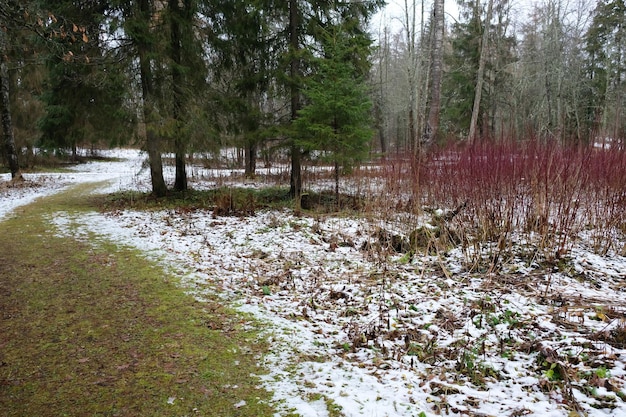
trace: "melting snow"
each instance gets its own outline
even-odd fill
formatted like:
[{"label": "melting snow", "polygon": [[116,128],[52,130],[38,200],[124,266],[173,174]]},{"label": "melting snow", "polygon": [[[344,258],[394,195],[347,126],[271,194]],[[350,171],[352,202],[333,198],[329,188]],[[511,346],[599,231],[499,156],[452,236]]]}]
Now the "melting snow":
[{"label": "melting snow", "polygon": [[[511,273],[491,274],[470,272],[464,251],[455,249],[443,255],[406,257],[371,248],[373,232],[385,222],[358,218],[324,216],[300,218],[287,211],[263,211],[248,217],[213,217],[211,212],[166,210],[153,212],[128,211],[76,215],[60,212],[50,221],[58,231],[80,237],[92,232],[123,245],[135,246],[182,277],[185,287],[199,299],[208,292],[215,292],[265,323],[271,350],[261,360],[270,373],[260,376],[263,385],[273,392],[279,416],[294,411],[301,416],[330,416],[332,411],[347,416],[427,416],[439,414],[455,416],[568,416],[573,415],[606,416],[626,415],[626,329],[626,258],[615,253],[602,256],[593,253],[581,240],[568,255],[568,267],[546,271],[527,261],[516,259],[507,268]],[[110,154],[123,159],[118,162],[94,162],[78,167],[75,173],[25,177],[38,186],[0,190],[0,219],[36,198],[75,183],[108,181],[98,192],[126,189],[147,190],[148,180],[140,152],[116,150]],[[201,172],[193,186],[203,187]],[[387,231],[398,226],[387,224]]]}]

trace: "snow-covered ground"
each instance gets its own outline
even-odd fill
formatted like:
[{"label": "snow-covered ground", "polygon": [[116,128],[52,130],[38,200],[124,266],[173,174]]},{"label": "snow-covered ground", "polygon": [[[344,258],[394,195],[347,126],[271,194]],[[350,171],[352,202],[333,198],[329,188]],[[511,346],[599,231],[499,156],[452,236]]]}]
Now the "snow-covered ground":
[{"label": "snow-covered ground", "polygon": [[[383,219],[322,216],[297,216],[288,211],[262,211],[247,217],[214,217],[212,212],[167,210],[146,212],[127,211],[83,214],[59,213],[49,220],[58,233],[92,234],[138,248],[182,277],[185,287],[200,299],[208,292],[215,292],[265,323],[272,350],[260,360],[270,373],[261,377],[264,386],[273,392],[281,416],[291,411],[303,416],[429,416],[438,414],[456,416],[626,416],[626,259],[618,254],[596,255],[581,241],[549,270],[531,260],[514,258],[497,274],[479,273],[468,265],[467,253],[458,248],[436,255],[406,255],[389,253],[379,246],[374,232],[386,224]],[[75,183],[108,181],[98,192],[148,188],[147,170],[142,166],[143,155],[133,151],[116,151],[111,154],[125,159],[119,162],[94,162],[76,167],[76,173],[26,176],[35,185],[21,188],[0,188],[0,218],[16,212],[16,207]],[[199,188],[214,185],[213,174],[194,167],[192,186]]]}]

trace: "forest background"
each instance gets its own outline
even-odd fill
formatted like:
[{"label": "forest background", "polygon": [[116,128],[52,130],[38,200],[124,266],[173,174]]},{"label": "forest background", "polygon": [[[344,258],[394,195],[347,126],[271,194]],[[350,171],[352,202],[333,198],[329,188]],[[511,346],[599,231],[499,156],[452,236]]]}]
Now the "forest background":
[{"label": "forest background", "polygon": [[[273,309],[269,323],[290,320],[300,326],[285,333],[294,346],[313,346],[306,357],[315,378],[299,378],[289,393],[326,394],[328,409],[361,390],[326,384],[337,376],[337,356],[348,380],[376,368],[387,389],[373,391],[369,405],[441,412],[481,409],[482,414],[522,415],[554,409],[554,415],[610,415],[624,409],[624,348],[626,344],[626,308],[623,297],[626,220],[626,150],[624,143],[625,1],[544,0],[532,4],[503,0],[459,1],[451,14],[451,2],[399,0],[398,17],[381,26],[376,19],[383,1],[263,0],[128,0],[34,1],[0,0],[0,106],[3,134],[2,158],[14,180],[0,182],[1,203],[15,199],[14,191],[36,187],[36,173],[20,186],[21,171],[34,172],[55,162],[80,161],[87,151],[122,146],[144,150],[130,169],[109,159],[107,172],[132,184],[132,190],[95,199],[108,214],[76,218],[47,206],[45,218],[72,226],[72,236],[87,236],[124,230],[124,235],[153,242],[191,269],[228,290]],[[19,213],[6,237],[21,236],[32,218]],[[15,257],[30,241],[4,254],[10,271],[16,259],[31,269],[31,258]],[[302,195],[321,201],[306,217]],[[31,234],[43,252],[51,247],[39,232]],[[281,370],[292,364],[282,356],[268,367]],[[63,182],[61,174],[39,181],[43,186]],[[335,200],[317,191],[334,183]],[[319,371],[319,358],[329,365],[329,379]],[[299,361],[302,357],[283,347],[274,349]],[[15,353],[31,345],[16,338]],[[361,415],[364,405],[358,397],[353,415]],[[77,234],[74,223],[95,228]],[[304,344],[293,336],[316,334]],[[418,369],[408,384],[403,372]],[[299,331],[310,324],[327,330]],[[23,333],[18,321],[10,321],[18,335]],[[257,210],[268,207],[295,208],[294,210]],[[23,295],[9,285],[7,294]],[[149,187],[142,181],[149,171]],[[358,215],[344,215],[353,207]]]},{"label": "forest background", "polygon": [[76,149],[136,144],[148,152],[154,195],[161,196],[168,190],[163,178],[163,155],[171,155],[176,167],[175,190],[187,189],[186,158],[196,154],[212,160],[223,148],[236,148],[248,176],[254,175],[258,157],[267,163],[282,159],[290,161],[290,194],[299,196],[302,188],[301,161],[321,160],[333,163],[337,177],[359,161],[393,155],[418,161],[423,150],[438,145],[490,140],[502,143],[534,140],[562,144],[598,144],[621,148],[624,136],[626,6],[623,0],[579,1],[547,0],[525,5],[524,21],[517,19],[520,2],[505,0],[462,1],[444,6],[443,0],[395,2],[399,15],[387,25],[372,25],[372,18],[385,6],[383,1],[266,0],[218,2],[212,0],[6,1],[0,5],[1,106],[4,137],[3,159],[15,178],[24,167],[33,167],[44,158],[75,155]]}]

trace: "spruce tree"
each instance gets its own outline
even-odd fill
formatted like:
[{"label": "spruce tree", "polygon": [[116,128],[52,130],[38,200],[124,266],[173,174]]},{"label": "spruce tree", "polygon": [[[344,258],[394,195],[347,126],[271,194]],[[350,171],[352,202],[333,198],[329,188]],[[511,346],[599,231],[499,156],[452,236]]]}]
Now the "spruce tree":
[{"label": "spruce tree", "polygon": [[165,136],[171,139],[175,156],[175,175],[174,190],[182,191],[187,189],[186,154],[191,150],[193,129],[199,125],[192,119],[204,117],[196,113],[197,102],[204,99],[201,94],[206,93],[207,65],[204,59],[204,46],[196,22],[203,19],[199,16],[201,0],[168,0],[167,14],[169,37],[168,51],[169,57],[170,92],[164,94],[170,102],[170,116],[172,128],[165,132]]},{"label": "spruce tree", "polygon": [[20,29],[28,25],[26,21],[28,15],[26,5],[21,2],[11,0],[0,3],[0,117],[3,135],[2,148],[3,153],[8,163],[12,179],[17,180],[21,179],[21,176],[18,152],[15,141],[11,103],[11,85],[9,71],[9,52],[11,48],[10,42],[11,38],[15,38]]},{"label": "spruce tree", "polygon": [[587,105],[587,122],[590,131],[604,133],[615,138],[624,137],[626,133],[626,125],[623,121],[622,111],[626,105],[626,95],[624,89],[626,74],[626,2],[622,0],[604,0],[599,2],[593,14],[593,21],[587,33],[586,51],[588,56],[587,68],[590,85],[590,92]]},{"label": "spruce tree", "polygon": [[367,155],[367,145],[373,135],[371,115],[371,103],[368,96],[362,69],[358,67],[362,62],[363,57],[369,56],[369,41],[363,34],[351,36],[343,25],[325,28],[321,40],[321,57],[313,58],[311,63],[315,74],[306,79],[302,93],[306,104],[298,113],[294,123],[295,133],[298,138],[296,143],[299,147],[308,151],[321,151],[334,164],[336,200],[339,204],[339,181],[340,169],[349,167]]},{"label": "spruce tree", "polygon": [[469,129],[472,111],[472,105],[475,94],[475,82],[479,64],[480,48],[480,40],[482,32],[481,12],[478,1],[461,4],[462,16],[465,20],[453,23],[450,37],[451,47],[445,58],[449,70],[445,75],[443,81],[443,88],[446,94],[445,104],[442,110],[442,122],[453,132],[465,135]]},{"label": "spruce tree", "polygon": [[163,43],[162,30],[155,25],[156,8],[152,0],[136,0],[122,5],[123,17],[123,27],[134,53],[132,57],[138,61],[138,71],[141,94],[141,110],[144,128],[145,142],[145,148],[147,152],[150,168],[152,192],[155,197],[162,197],[166,195],[167,189],[163,174],[162,154],[163,150],[162,139],[157,131],[158,107],[158,98],[157,79],[155,75],[155,70],[162,67],[160,60],[163,54]]},{"label": "spruce tree", "polygon": [[128,82],[123,70],[109,53],[110,46],[101,38],[101,28],[107,24],[105,17],[112,10],[112,6],[106,2],[79,3],[68,1],[41,0],[41,6],[57,17],[50,24],[48,31],[60,31],[66,28],[67,34],[49,40],[44,53],[47,72],[47,76],[41,98],[44,104],[45,115],[38,121],[41,132],[41,145],[46,148],[59,149],[71,149],[75,154],[77,146],[92,144],[112,145],[127,142],[132,131],[133,114],[128,105],[130,92],[127,86]]},{"label": "spruce tree", "polygon": [[[515,44],[514,38],[507,33],[509,0],[493,0],[493,21],[487,21],[488,11],[479,0],[462,1],[458,1],[461,11],[461,20],[452,25],[450,40],[451,45],[445,57],[447,71],[443,76],[442,119],[441,124],[446,127],[448,133],[466,137],[469,133],[475,99],[477,95],[476,89],[479,78],[483,78],[482,88],[476,109],[476,129],[474,133],[478,137],[491,135],[494,127],[495,114],[502,105],[508,74],[505,68],[514,61],[512,51]],[[490,45],[483,51],[483,39]],[[482,77],[478,77],[482,59]]]},{"label": "spruce tree", "polygon": [[15,144],[15,140],[12,121],[10,97],[10,90],[9,86],[10,82],[8,71],[8,66],[6,59],[8,49],[5,28],[0,27],[0,108],[1,112],[0,117],[4,136],[3,145],[11,174],[12,179],[19,179],[21,176],[17,150]]},{"label": "spruce tree", "polygon": [[271,99],[267,96],[273,94],[269,90],[275,86],[274,78],[277,58],[276,53],[282,46],[283,40],[275,30],[275,26],[280,19],[273,8],[271,0],[248,1],[244,0],[235,0],[213,7],[211,21],[214,22],[214,29],[219,30],[228,39],[227,43],[216,38],[212,40],[215,55],[212,60],[212,67],[221,84],[228,86],[217,99],[224,114],[222,118],[225,131],[233,138],[236,145],[244,148],[244,164],[246,177],[253,177],[255,172],[257,150],[266,135],[266,131],[271,120],[280,118],[274,114],[265,114],[264,103]]},{"label": "spruce tree", "polygon": [[[308,63],[306,59],[320,44],[325,29],[333,25],[345,24],[344,28],[354,34],[364,33],[369,19],[385,2],[380,0],[367,0],[356,2],[347,2],[331,0],[291,0],[287,1],[273,1],[271,9],[288,17],[284,23],[286,40],[279,44],[282,52],[278,58],[280,65],[277,69],[276,79],[284,86],[289,97],[291,122],[295,122],[302,107],[302,92],[304,76],[309,70]],[[298,144],[298,138],[290,137],[286,142],[291,152],[290,194],[298,199],[300,195],[302,186],[301,169],[302,149]],[[367,61],[367,57],[361,57],[360,64],[356,66],[363,69]]]}]

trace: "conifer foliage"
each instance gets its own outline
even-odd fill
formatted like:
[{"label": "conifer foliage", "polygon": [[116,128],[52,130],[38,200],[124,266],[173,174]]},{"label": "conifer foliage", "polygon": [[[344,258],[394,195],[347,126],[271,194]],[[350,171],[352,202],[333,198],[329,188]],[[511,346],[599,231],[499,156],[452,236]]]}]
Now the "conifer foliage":
[{"label": "conifer foliage", "polygon": [[359,34],[352,38],[346,36],[340,25],[324,31],[322,38],[322,56],[313,58],[311,63],[315,73],[305,80],[303,93],[306,105],[299,112],[294,124],[298,145],[309,151],[321,151],[325,158],[333,162],[335,170],[335,192],[338,200],[340,167],[347,168],[364,157],[367,152],[367,143],[371,140],[373,133],[371,129],[371,105],[363,79],[358,67],[358,58],[368,55],[362,50],[370,48],[367,39],[359,39]]},{"label": "conifer foliage", "polygon": [[[32,0],[0,6],[3,34],[8,33],[9,21],[30,16],[34,29],[24,42],[38,47],[29,63],[43,69],[39,98],[43,112],[38,123],[40,147],[62,154],[74,153],[78,147],[94,145],[103,146],[132,142],[136,137],[147,152],[154,196],[164,196],[169,189],[163,175],[164,154],[174,155],[176,177],[172,188],[181,192],[187,188],[186,157],[193,152],[212,152],[222,146],[246,147],[247,173],[254,176],[256,152],[266,139],[290,151],[292,162],[292,195],[298,197],[301,192],[301,164],[310,150],[321,151],[338,167],[348,167],[362,156],[372,133],[369,127],[369,101],[366,87],[371,41],[367,31],[368,18],[382,5],[382,1],[291,0],[287,2],[270,0],[220,2],[216,0],[151,0],[79,2],[70,1]],[[2,82],[2,86],[8,101],[8,83]],[[11,106],[6,103],[7,116]]]}]

